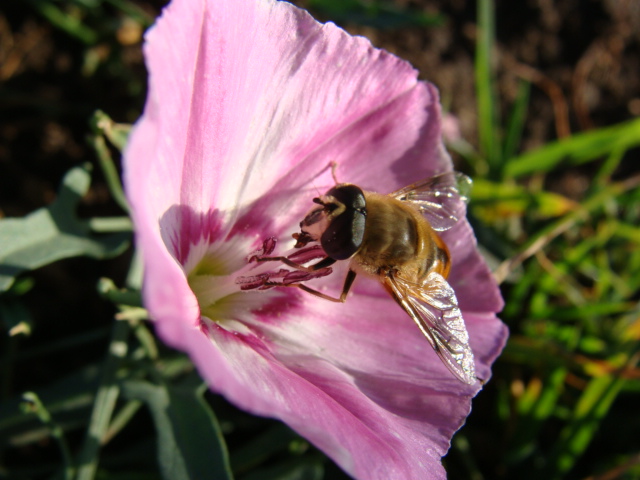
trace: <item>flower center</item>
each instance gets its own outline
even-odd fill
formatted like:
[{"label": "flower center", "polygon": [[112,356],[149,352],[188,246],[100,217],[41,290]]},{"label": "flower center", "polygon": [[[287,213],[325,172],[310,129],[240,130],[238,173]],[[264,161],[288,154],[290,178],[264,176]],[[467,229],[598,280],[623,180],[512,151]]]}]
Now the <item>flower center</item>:
[{"label": "flower center", "polygon": [[[261,249],[245,256],[247,252],[252,252],[253,239],[235,236],[234,240],[218,241],[208,245],[204,243],[192,246],[184,265],[188,283],[197,299],[202,316],[220,324],[229,320],[238,319],[240,311],[260,307],[268,297],[261,295],[249,297],[242,293],[253,290],[267,290],[280,286],[288,286],[328,275],[333,271],[330,267],[311,272],[294,269],[283,268],[282,257],[269,257],[276,247],[276,239],[272,237],[265,240]],[[315,245],[290,252],[286,259],[300,265],[327,256],[319,245]]]},{"label": "flower center", "polygon": [[196,245],[193,245],[183,266],[186,274],[188,283],[198,302],[202,316],[218,323],[230,318],[234,318],[233,307],[238,305],[233,297],[240,294],[240,289],[235,280],[237,275],[251,268],[247,261],[246,252],[250,251],[254,243],[253,239],[236,237],[232,240],[217,241],[207,245],[204,241]]}]

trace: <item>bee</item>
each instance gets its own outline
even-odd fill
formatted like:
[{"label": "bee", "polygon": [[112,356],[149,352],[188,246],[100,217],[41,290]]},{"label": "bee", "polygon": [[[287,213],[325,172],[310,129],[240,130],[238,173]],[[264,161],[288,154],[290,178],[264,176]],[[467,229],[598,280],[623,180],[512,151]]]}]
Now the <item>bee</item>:
[{"label": "bee", "polygon": [[349,267],[340,296],[335,298],[295,281],[284,283],[267,282],[265,286],[294,287],[329,301],[344,303],[357,274],[378,278],[388,293],[416,324],[448,369],[462,382],[472,385],[476,380],[473,354],[469,344],[469,338],[454,291],[447,281],[451,266],[450,252],[438,233],[450,229],[465,213],[465,204],[471,180],[459,172],[448,172],[421,181],[386,195],[364,190],[356,185],[345,183],[337,184],[323,195],[313,199],[316,206],[309,211],[300,223],[300,232],[292,235],[296,241],[295,248],[301,248],[312,242],[319,242],[326,257],[307,267],[286,257],[260,257],[257,262],[279,261],[296,270],[311,273],[320,271],[339,261],[349,261]]}]

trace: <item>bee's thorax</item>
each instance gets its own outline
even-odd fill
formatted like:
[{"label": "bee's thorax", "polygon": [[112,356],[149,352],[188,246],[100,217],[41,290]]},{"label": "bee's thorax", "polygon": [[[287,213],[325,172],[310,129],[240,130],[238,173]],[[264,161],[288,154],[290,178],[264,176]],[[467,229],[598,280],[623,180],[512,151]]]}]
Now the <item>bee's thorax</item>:
[{"label": "bee's thorax", "polygon": [[366,192],[367,210],[367,219],[363,242],[353,261],[362,273],[377,275],[393,270],[399,272],[403,277],[412,279],[417,282],[434,270],[446,276],[449,269],[449,254],[447,248],[418,210],[407,204],[388,196]]}]

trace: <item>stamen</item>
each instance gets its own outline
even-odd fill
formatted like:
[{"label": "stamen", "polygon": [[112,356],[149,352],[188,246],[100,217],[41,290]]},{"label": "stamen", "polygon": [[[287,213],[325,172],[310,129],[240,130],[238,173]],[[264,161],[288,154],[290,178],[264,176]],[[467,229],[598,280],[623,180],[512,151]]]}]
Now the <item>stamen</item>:
[{"label": "stamen", "polygon": [[[255,275],[243,276],[236,277],[235,282],[239,286],[241,291],[258,290],[266,290],[274,287],[294,284],[326,276],[332,273],[332,269],[328,267],[312,272],[307,272],[299,270],[292,270],[282,269],[260,273]],[[326,254],[320,245],[316,245],[305,248],[296,251],[286,258],[298,264],[302,265],[316,259],[326,257]],[[248,258],[247,262],[252,263],[275,250],[276,238],[271,237],[263,242],[262,249],[254,253]]]},{"label": "stamen", "polygon": [[250,276],[240,276],[235,279],[235,283],[240,286],[240,290],[244,291],[257,289],[261,290],[272,287],[265,285],[274,279],[285,278],[290,271],[285,269],[281,269],[274,272],[268,272]]},{"label": "stamen", "polygon": [[269,237],[263,241],[263,244],[261,249],[254,252],[248,257],[247,262],[250,263],[257,261],[258,258],[269,255],[274,251],[278,240],[274,237]]}]

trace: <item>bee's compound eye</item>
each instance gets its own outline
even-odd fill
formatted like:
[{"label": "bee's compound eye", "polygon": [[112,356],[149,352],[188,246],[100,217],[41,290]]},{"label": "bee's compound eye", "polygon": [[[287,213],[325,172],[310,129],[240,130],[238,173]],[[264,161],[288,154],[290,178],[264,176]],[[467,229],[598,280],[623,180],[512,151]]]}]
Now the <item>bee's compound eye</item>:
[{"label": "bee's compound eye", "polygon": [[344,210],[333,218],[321,237],[321,244],[328,256],[336,260],[342,260],[347,259],[357,252],[363,241],[366,219],[366,201],[362,189],[354,185],[339,185],[328,191],[326,196],[331,196],[338,202],[344,206]]}]

